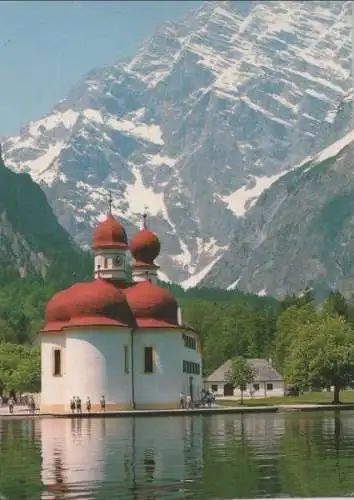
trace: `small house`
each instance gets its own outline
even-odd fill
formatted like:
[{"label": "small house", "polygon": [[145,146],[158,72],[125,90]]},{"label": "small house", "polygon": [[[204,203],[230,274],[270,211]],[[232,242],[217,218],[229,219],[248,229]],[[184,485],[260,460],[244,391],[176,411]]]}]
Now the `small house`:
[{"label": "small house", "polygon": [[[254,370],[255,376],[253,382],[245,387],[243,394],[243,398],[252,398],[277,397],[285,396],[285,385],[282,377],[266,359],[249,359],[247,360]],[[241,392],[240,388],[234,389],[227,381],[227,374],[230,370],[232,365],[232,361],[228,360],[213,372],[205,381],[205,387],[213,392],[216,397],[241,397]]]}]

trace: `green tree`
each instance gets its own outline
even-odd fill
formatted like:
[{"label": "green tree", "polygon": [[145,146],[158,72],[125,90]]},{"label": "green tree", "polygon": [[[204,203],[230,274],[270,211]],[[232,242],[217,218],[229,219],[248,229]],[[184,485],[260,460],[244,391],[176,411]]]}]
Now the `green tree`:
[{"label": "green tree", "polygon": [[347,303],[345,299],[338,290],[330,292],[322,307],[323,312],[325,312],[333,316],[338,315],[342,317],[347,320],[349,316],[349,308]]},{"label": "green tree", "polygon": [[39,347],[6,343],[0,345],[0,392],[13,390],[17,392],[39,392],[40,386],[40,377],[41,373],[40,364],[40,351]]},{"label": "green tree", "polygon": [[310,323],[316,320],[316,314],[311,303],[300,306],[293,305],[283,311],[279,316],[276,323],[276,331],[273,344],[272,353],[272,358],[275,366],[280,373],[283,373],[284,369],[284,364],[289,352],[292,342],[297,334],[298,328],[308,323]]},{"label": "green tree", "polygon": [[309,386],[323,387],[334,386],[334,392],[333,403],[340,403],[340,391],[352,383],[354,375],[354,332],[344,319],[338,316],[334,317],[327,314],[318,315],[317,320],[298,327],[297,334],[291,345],[285,365],[285,378],[291,384],[303,389]]},{"label": "green tree", "polygon": [[243,404],[243,393],[247,385],[254,381],[255,373],[254,369],[244,357],[240,356],[231,359],[231,365],[230,369],[226,374],[226,381],[234,388],[240,388],[241,394],[241,404]]}]

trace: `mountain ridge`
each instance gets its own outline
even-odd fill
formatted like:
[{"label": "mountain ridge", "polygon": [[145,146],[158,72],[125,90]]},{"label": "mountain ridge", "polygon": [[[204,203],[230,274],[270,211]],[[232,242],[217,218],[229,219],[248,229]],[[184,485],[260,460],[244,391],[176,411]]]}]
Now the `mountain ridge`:
[{"label": "mountain ridge", "polygon": [[[9,138],[4,143],[5,160],[12,170],[28,172],[43,188],[60,222],[81,245],[87,246],[93,225],[103,217],[109,188],[115,197],[113,212],[122,219],[130,235],[140,225],[141,215],[147,205],[151,227],[161,236],[163,250],[159,262],[163,278],[191,286],[204,278],[228,250],[233,234],[241,229],[244,217],[255,204],[260,194],[285,172],[320,151],[333,141],[334,104],[342,101],[349,89],[351,41],[350,2],[334,2],[207,2],[180,22],[168,23],[157,30],[154,36],[143,44],[134,57],[91,72],[43,119],[32,122],[18,136]],[[336,133],[346,130],[347,124],[344,119]]]},{"label": "mountain ridge", "polygon": [[74,274],[78,276],[86,276],[89,272],[88,257],[74,242],[62,226],[58,222],[41,188],[25,173],[15,173],[6,168],[0,153],[0,258],[1,264],[0,279],[2,284],[20,278],[33,277],[49,279],[54,278],[60,283],[72,280]]},{"label": "mountain ridge", "polygon": [[283,176],[264,192],[244,222],[242,237],[238,234],[229,249],[202,282],[203,286],[218,286],[228,278],[228,289],[238,288],[249,293],[268,294],[280,297],[290,293],[301,293],[308,287],[312,287],[321,299],[325,297],[329,290],[340,283],[343,279],[354,275],[354,247],[353,243],[354,229],[354,184],[351,159],[354,151],[354,132],[352,131],[313,158]]}]

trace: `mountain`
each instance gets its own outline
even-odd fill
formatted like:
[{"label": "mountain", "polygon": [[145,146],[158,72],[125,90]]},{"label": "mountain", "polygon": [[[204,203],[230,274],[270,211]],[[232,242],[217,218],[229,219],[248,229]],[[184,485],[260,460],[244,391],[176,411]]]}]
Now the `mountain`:
[{"label": "mountain", "polygon": [[[158,29],[152,38],[144,42],[133,58],[91,72],[49,113],[41,119],[30,123],[15,137],[8,138],[3,145],[7,165],[16,172],[27,172],[44,190],[61,224],[83,246],[87,245],[93,225],[106,212],[107,192],[111,189],[115,200],[114,213],[122,218],[130,234],[139,224],[145,205],[150,215],[150,225],[161,237],[163,250],[159,263],[164,273],[160,276],[188,286],[201,281],[229,248],[235,234],[243,230],[244,219],[262,192],[285,172],[333,142],[333,118],[350,87],[351,53],[351,5],[349,1],[273,2],[207,2],[180,22],[168,23]],[[342,121],[342,132],[349,123]]]},{"label": "mountain", "polygon": [[[251,209],[240,230],[229,249],[208,275],[203,283],[207,286],[228,285],[229,289],[237,288],[250,292],[280,296],[290,293],[301,293],[307,287],[312,287],[320,298],[324,297],[330,288],[339,283],[343,278],[354,275],[354,177],[353,173],[354,131],[351,131],[317,155],[283,176],[262,194],[255,206]],[[341,115],[349,103],[347,100],[340,108]]]},{"label": "mountain", "polygon": [[53,278],[60,284],[72,280],[74,274],[81,277],[87,276],[91,269],[89,257],[75,244],[70,236],[58,222],[41,188],[25,173],[17,174],[6,168],[0,154],[0,281],[1,285],[18,278],[32,277]]}]

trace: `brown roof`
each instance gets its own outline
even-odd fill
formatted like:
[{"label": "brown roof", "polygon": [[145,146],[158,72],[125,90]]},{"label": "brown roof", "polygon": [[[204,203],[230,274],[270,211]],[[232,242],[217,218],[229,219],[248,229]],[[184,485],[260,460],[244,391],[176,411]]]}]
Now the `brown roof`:
[{"label": "brown roof", "polygon": [[[252,358],[247,360],[253,368],[255,372],[255,377],[254,382],[275,381],[283,381],[283,379],[279,373],[273,368],[267,360],[263,359]],[[207,382],[220,382],[225,381],[225,376],[227,372],[231,369],[231,365],[232,361],[228,360],[217,369],[207,378]]]}]

